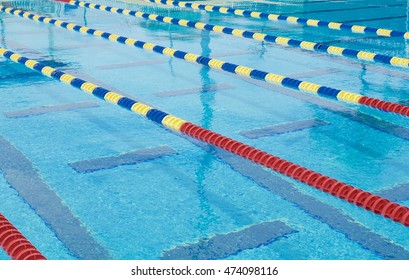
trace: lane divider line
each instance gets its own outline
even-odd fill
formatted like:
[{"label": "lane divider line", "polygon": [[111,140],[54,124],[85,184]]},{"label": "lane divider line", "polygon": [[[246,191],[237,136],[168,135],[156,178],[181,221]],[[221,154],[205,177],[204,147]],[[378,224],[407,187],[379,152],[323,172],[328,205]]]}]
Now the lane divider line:
[{"label": "lane divider line", "polygon": [[223,14],[231,14],[239,16],[248,17],[259,19],[264,19],[272,21],[283,21],[292,24],[300,24],[312,27],[321,27],[333,30],[345,30],[353,33],[366,34],[373,34],[382,37],[395,37],[409,39],[409,32],[399,31],[383,28],[377,28],[358,25],[352,25],[340,22],[334,22],[321,20],[302,18],[277,14],[260,12],[247,10],[237,9],[226,7],[201,4],[188,2],[178,1],[156,0],[141,0],[141,1],[185,8],[190,8],[196,10],[201,10],[209,12],[215,12]]},{"label": "lane divider line", "polygon": [[257,41],[267,42],[284,46],[298,48],[309,51],[323,53],[365,61],[380,63],[392,66],[407,68],[409,67],[409,59],[400,57],[384,55],[365,51],[345,48],[308,41],[304,41],[261,33],[255,32],[218,25],[208,24],[201,22],[175,18],[137,11],[102,5],[82,1],[70,0],[57,0],[55,1],[67,3],[74,6],[98,10],[140,18],[170,24],[202,30],[206,30],[233,36],[251,39]]},{"label": "lane divider line", "polygon": [[409,106],[365,96],[351,92],[333,88],[295,79],[288,77],[255,69],[242,65],[238,65],[220,60],[178,50],[149,43],[103,31],[55,19],[49,17],[36,15],[28,12],[8,7],[0,6],[0,10],[6,13],[35,21],[54,25],[68,30],[82,33],[104,38],[113,42],[119,43],[138,48],[151,51],[171,57],[181,59],[191,63],[200,64],[215,69],[257,80],[261,80],[266,82],[293,89],[302,92],[321,96],[348,103],[352,103],[358,105],[362,105],[381,110],[386,112],[390,112],[404,116],[409,116]]},{"label": "lane divider line", "polygon": [[101,99],[114,104],[138,114],[172,131],[183,134],[227,151],[254,162],[293,179],[342,199],[374,213],[380,215],[409,227],[409,208],[393,202],[381,197],[339,181],[281,158],[199,126],[177,117],[169,114],[145,104],[129,98],[51,67],[0,47],[0,55],[7,59],[23,65],[44,75],[61,81]]},{"label": "lane divider line", "polygon": [[240,252],[266,246],[284,237],[285,237],[298,232],[282,221],[275,220],[252,225],[240,230],[227,233],[219,233],[212,236],[201,238],[197,242],[188,244],[180,245],[162,252],[161,260],[220,260],[235,255]]},{"label": "lane divider line", "polygon": [[0,212],[0,245],[4,250],[12,259],[17,260],[46,260],[46,258],[39,252],[37,248],[33,246],[19,230],[4,216]]},{"label": "lane divider line", "polygon": [[143,162],[143,163],[157,159],[169,156],[175,155],[178,153],[173,149],[166,145],[160,146],[140,149],[120,154],[109,156],[94,158],[72,162],[67,164],[74,169],[78,173],[89,173],[97,171],[116,168],[122,166],[136,165]]}]

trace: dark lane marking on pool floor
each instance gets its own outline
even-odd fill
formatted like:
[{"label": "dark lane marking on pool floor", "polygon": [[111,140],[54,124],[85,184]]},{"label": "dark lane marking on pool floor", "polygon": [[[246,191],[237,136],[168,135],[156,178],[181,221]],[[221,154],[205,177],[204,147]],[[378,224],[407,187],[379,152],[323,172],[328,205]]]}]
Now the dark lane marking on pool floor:
[{"label": "dark lane marking on pool floor", "polygon": [[404,100],[397,103],[407,106],[409,106],[409,100]]},{"label": "dark lane marking on pool floor", "polygon": [[[192,34],[190,35],[175,35],[161,36],[156,38],[155,37],[156,41],[160,41],[177,40],[183,40],[196,38],[200,38],[201,36],[201,34]],[[178,26],[173,26],[171,27],[176,28],[183,29],[182,27]],[[147,24],[143,26],[149,27],[149,24]]]},{"label": "dark lane marking on pool floor", "polygon": [[76,49],[81,49],[88,48],[86,49],[95,48],[101,48],[109,46],[111,44],[108,42],[102,41],[100,42],[91,44],[87,43],[83,44],[69,45],[68,44],[61,46],[54,46],[50,48],[50,50],[55,51],[60,51]]},{"label": "dark lane marking on pool floor", "polygon": [[355,38],[351,37],[349,38],[336,40],[328,41],[323,41],[319,42],[319,44],[332,45],[339,43],[347,43],[356,42],[365,41],[369,39],[374,39],[374,40],[382,38],[383,37],[375,36],[370,36]]},{"label": "dark lane marking on pool floor", "polygon": [[155,94],[156,96],[163,97],[170,97],[184,95],[201,93],[208,92],[219,91],[224,90],[231,89],[235,88],[231,85],[226,83],[222,83],[220,84],[210,85],[201,87],[197,87],[185,89],[162,91]]},{"label": "dark lane marking on pool floor", "polygon": [[385,20],[396,19],[405,18],[406,20],[407,16],[405,15],[401,15],[399,16],[392,16],[388,17],[374,18],[365,19],[351,20],[343,21],[343,23],[356,23],[360,22],[377,21]]},{"label": "dark lane marking on pool floor", "polygon": [[389,189],[380,190],[377,194],[378,195],[385,197],[385,198],[395,202],[400,201],[404,201],[409,200],[409,183],[402,183],[404,184],[400,184],[396,185]]},{"label": "dark lane marking on pool floor", "polygon": [[216,52],[211,56],[215,58],[226,57],[240,55],[251,54],[255,54],[259,53],[259,51],[253,50],[239,50],[235,51],[228,51]]},{"label": "dark lane marking on pool floor", "polygon": [[13,111],[4,112],[4,115],[9,118],[21,118],[38,115],[54,112],[69,111],[73,110],[89,108],[100,107],[101,106],[96,103],[92,102],[83,102],[79,103],[76,103],[60,105],[44,106],[37,107],[23,110]]},{"label": "dark lane marking on pool floor", "polygon": [[161,259],[164,260],[210,260],[223,259],[245,250],[257,248],[271,243],[282,237],[297,232],[281,221],[273,221],[271,222],[264,222],[260,224],[253,225],[242,230],[225,234],[218,234],[209,238],[202,238],[196,243],[182,246],[178,246],[170,250],[163,252]]},{"label": "dark lane marking on pool floor", "polygon": [[[142,66],[151,65],[163,64],[168,63],[168,61],[173,59],[174,58],[170,58],[168,59],[160,59],[142,60],[133,62],[117,64],[113,64],[96,66],[97,69],[106,70],[129,68]],[[232,56],[257,53],[254,51],[250,50],[247,50],[243,51],[219,52],[219,54],[215,54],[214,57],[221,57]]]},{"label": "dark lane marking on pool floor", "polygon": [[42,180],[30,161],[15,147],[0,135],[0,169],[10,186],[17,191],[20,196],[44,221],[55,234],[56,236],[75,257],[82,259],[90,259],[94,260],[101,259],[109,259],[108,252],[89,234],[88,230],[61,200],[54,191],[49,188]]},{"label": "dark lane marking on pool floor", "polygon": [[344,72],[345,72],[344,70],[335,68],[324,68],[326,69],[321,69],[304,72],[297,73],[293,73],[286,75],[292,78],[296,78],[315,77],[324,75],[333,74]]},{"label": "dark lane marking on pool floor", "polygon": [[233,154],[217,149],[215,155],[228,164],[232,169],[246,177],[250,178],[260,186],[273,193],[296,205],[301,209],[316,219],[327,224],[332,228],[343,234],[349,239],[359,244],[364,248],[373,252],[382,258],[387,259],[409,259],[409,252],[404,248],[397,244],[374,232],[357,222],[355,220],[334,207],[326,204],[306,194],[301,193],[295,186],[282,178],[245,159],[237,157]]},{"label": "dark lane marking on pool floor", "polygon": [[91,159],[70,163],[69,164],[76,172],[81,173],[87,173],[105,169],[111,169],[119,166],[126,165],[131,165],[160,158],[166,156],[174,155],[178,153],[173,149],[167,146],[160,146],[160,147],[141,149],[134,151],[118,155],[106,157]]},{"label": "dark lane marking on pool floor", "polygon": [[150,60],[141,60],[133,62],[117,64],[113,64],[107,65],[96,66],[97,69],[105,70],[120,69],[127,68],[131,68],[136,67],[149,65],[164,64],[168,62],[168,60],[160,59],[154,59]]},{"label": "dark lane marking on pool floor", "polygon": [[316,127],[324,126],[329,125],[329,123],[319,119],[310,119],[306,120],[302,120],[281,124],[260,128],[246,131],[239,132],[239,134],[247,138],[251,139],[255,139],[259,138],[273,135],[282,134],[299,131]]},{"label": "dark lane marking on pool floor", "polygon": [[9,85],[9,81],[6,80],[14,80],[12,81],[19,79],[28,79],[32,77],[39,78],[43,75],[40,74],[35,72],[26,72],[24,73],[18,73],[6,75],[0,75],[0,81],[2,82],[6,82],[8,87]]}]

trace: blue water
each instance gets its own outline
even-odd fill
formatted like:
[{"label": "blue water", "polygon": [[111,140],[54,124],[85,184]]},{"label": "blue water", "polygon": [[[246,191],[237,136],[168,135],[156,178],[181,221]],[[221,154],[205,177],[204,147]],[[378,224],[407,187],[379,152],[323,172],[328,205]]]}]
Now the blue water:
[{"label": "blue water", "polygon": [[[275,192],[264,188],[255,178],[265,170],[261,168],[249,177],[233,167],[217,151],[170,132],[146,120],[16,64],[2,60],[0,70],[0,135],[24,155],[42,181],[53,191],[98,244],[105,249],[110,259],[159,259],[163,252],[220,234],[226,234],[268,221],[282,221],[295,231],[259,248],[242,250],[227,259],[383,259],[384,255],[358,242],[354,235],[345,233],[347,224],[336,228],[312,212],[318,207],[313,203],[303,206]],[[368,191],[376,193],[409,182],[409,168],[407,161],[409,154],[409,126],[406,118],[352,105],[336,103],[317,97],[308,97],[310,102],[284,94],[282,89],[264,87],[244,79],[168,57],[6,14],[0,13],[0,38],[1,46],[105,87],[127,95],[189,121]],[[408,102],[407,82],[409,75],[406,70],[288,48],[191,29],[93,10],[71,7],[51,1],[2,1],[9,5],[125,36],[222,60],[395,102]],[[92,1],[96,3],[219,24],[282,36],[405,57],[409,49],[404,39],[383,38],[218,14],[152,5],[133,1]],[[408,30],[407,1],[304,1],[267,1],[210,1],[214,4],[324,20],[343,21],[370,26]],[[63,227],[66,217],[62,215],[54,226],[47,223],[33,206],[28,204],[4,176],[0,176],[0,211],[49,259],[74,259],[81,258],[70,250],[72,243],[63,242],[57,235],[55,227]],[[367,233],[375,233],[378,238],[409,251],[408,228],[280,175],[268,171],[272,178],[279,177],[291,185],[297,198],[307,196],[349,218],[356,227],[364,227]],[[86,173],[77,173],[68,163],[123,154],[132,151],[165,145],[170,147],[178,153],[149,161]],[[239,132],[308,119],[318,119],[329,123],[324,126],[254,139],[245,138]],[[8,118],[4,113],[34,108],[88,101],[95,101],[98,107],[33,115],[21,118]],[[191,89],[191,94],[162,97],[161,92]],[[9,258],[0,248],[0,260]],[[219,90],[205,90],[212,85],[220,86]],[[76,239],[67,232],[68,239],[75,243]],[[325,102],[325,106],[314,104],[317,100]],[[402,205],[409,206],[409,200],[401,200]],[[356,117],[345,117],[346,111]],[[287,89],[294,95],[306,96]],[[385,132],[374,128],[382,126]]]}]

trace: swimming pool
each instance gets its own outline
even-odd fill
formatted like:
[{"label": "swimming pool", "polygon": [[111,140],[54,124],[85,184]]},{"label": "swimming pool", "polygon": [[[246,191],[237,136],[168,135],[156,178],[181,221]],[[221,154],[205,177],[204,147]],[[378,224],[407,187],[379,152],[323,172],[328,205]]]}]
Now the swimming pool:
[{"label": "swimming pool", "polygon": [[[406,227],[233,155],[168,130],[10,61],[3,60],[1,67],[1,136],[1,212],[49,259],[146,259],[175,258],[268,259],[409,259],[409,241]],[[365,190],[408,206],[409,168],[407,164],[409,130],[407,118],[370,108],[342,103],[222,72],[91,36],[77,33],[1,12],[1,39],[2,47],[178,116],[191,122]],[[2,4],[108,32],[250,67],[402,104],[409,104],[405,85],[409,75],[406,69],[332,56],[199,30],[78,7],[52,1],[3,1]],[[94,1],[101,4],[232,27],[400,57],[408,57],[406,41],[400,38],[386,38],[228,15],[201,12],[138,1]],[[404,1],[372,1],[370,5],[362,1],[318,1],[211,1],[216,5],[326,20],[333,20],[404,31],[408,29],[408,3]],[[10,259],[7,254],[0,250],[0,259]]]}]

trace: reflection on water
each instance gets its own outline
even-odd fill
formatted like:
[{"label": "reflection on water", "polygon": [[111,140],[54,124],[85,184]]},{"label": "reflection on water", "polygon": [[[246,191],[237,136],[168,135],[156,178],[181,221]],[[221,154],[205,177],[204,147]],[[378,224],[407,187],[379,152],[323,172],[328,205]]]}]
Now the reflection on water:
[{"label": "reflection on water", "polygon": [[[406,31],[409,32],[409,0],[407,1],[406,16]],[[408,40],[405,40],[406,52],[406,57],[409,57],[409,44]]]},{"label": "reflection on water", "polygon": [[83,25],[87,27],[88,26],[87,21],[86,15],[87,13],[87,9],[83,9]]},{"label": "reflection on water", "polygon": [[[197,191],[199,199],[199,206],[201,210],[199,222],[196,227],[202,233],[206,233],[208,228],[214,223],[218,221],[220,217],[214,213],[213,207],[209,201],[206,192],[206,175],[211,174],[212,172],[214,157],[212,153],[205,153],[200,161],[200,163],[195,173],[197,185]],[[200,99],[202,107],[202,116],[200,125],[205,128],[210,129],[212,124],[213,116],[213,108],[215,96],[215,91],[208,88],[214,84],[214,82],[210,76],[210,68],[202,65],[199,72],[201,78],[202,88],[200,95]],[[201,55],[205,57],[210,57],[211,53],[210,44],[210,32],[205,30],[201,31],[201,39],[200,43],[201,49]],[[203,21],[208,22],[209,14],[203,14]]]},{"label": "reflection on water", "polygon": [[[200,93],[200,98],[202,106],[202,115],[201,126],[205,128],[210,129],[211,128],[211,124],[213,117],[213,112],[212,105],[214,104],[215,92],[210,86],[214,85],[214,81],[210,77],[209,73],[211,68],[204,66],[202,66],[200,70],[200,74],[202,85],[202,89]],[[201,55],[205,57],[209,57],[211,53],[211,50],[209,46],[210,42],[210,32],[205,30],[201,31],[201,40],[200,44],[202,49]]]},{"label": "reflection on water", "polygon": [[50,57],[53,61],[55,59],[54,54],[55,45],[54,42],[54,30],[53,26],[48,26],[48,52]]},{"label": "reflection on water", "polygon": [[5,25],[2,18],[0,18],[0,25],[1,31],[0,29],[1,41],[2,47],[7,49],[7,46],[5,36]]}]

